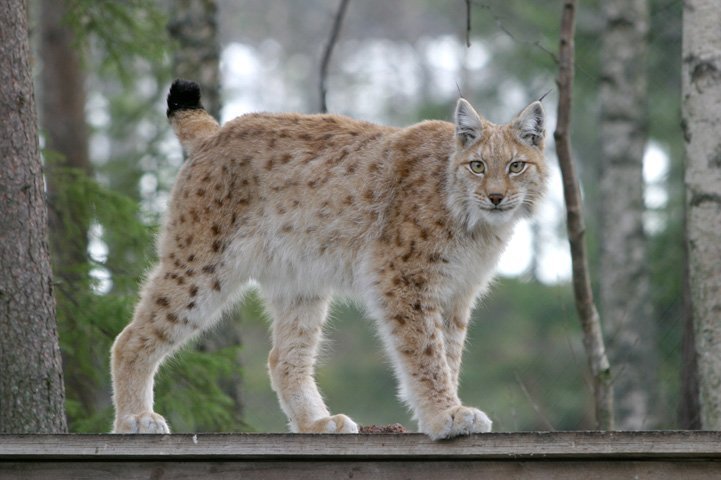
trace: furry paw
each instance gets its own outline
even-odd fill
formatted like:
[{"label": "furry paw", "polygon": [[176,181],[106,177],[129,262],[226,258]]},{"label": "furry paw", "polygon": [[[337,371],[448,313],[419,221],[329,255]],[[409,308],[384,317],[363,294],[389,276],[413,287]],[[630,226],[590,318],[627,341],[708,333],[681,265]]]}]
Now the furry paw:
[{"label": "furry paw", "polygon": [[300,431],[303,433],[358,433],[359,429],[358,425],[347,416],[342,414],[338,414],[329,417],[325,417],[317,420],[308,425],[308,426]]},{"label": "furry paw", "polygon": [[114,426],[113,433],[130,433],[169,434],[170,430],[165,420],[161,415],[149,411],[139,414],[122,416],[117,418]]},{"label": "furry paw", "polygon": [[451,408],[432,418],[432,420],[421,425],[421,431],[427,434],[431,439],[436,440],[445,439],[463,435],[469,435],[475,433],[486,433],[491,431],[492,426],[492,422],[486,414],[478,409],[462,406],[457,406]]}]

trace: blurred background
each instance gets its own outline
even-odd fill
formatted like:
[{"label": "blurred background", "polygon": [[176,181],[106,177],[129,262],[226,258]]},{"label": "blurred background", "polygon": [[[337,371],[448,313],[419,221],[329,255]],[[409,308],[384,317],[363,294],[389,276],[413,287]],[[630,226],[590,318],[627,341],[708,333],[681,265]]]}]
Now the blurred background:
[{"label": "blurred background", "polygon": [[[206,107],[223,121],[251,111],[319,112],[321,63],[339,10],[339,0],[219,0],[145,1],[32,0],[36,85],[51,212],[51,242],[70,431],[109,432],[112,416],[108,364],[111,341],[131,318],[139,281],[154,261],[154,237],[183,155],[166,122],[164,99],[172,78],[181,77],[201,82]],[[501,124],[546,92],[547,156],[553,174],[548,196],[537,219],[520,224],[502,260],[495,287],[476,309],[463,365],[461,399],[488,412],[496,431],[589,429],[594,427],[592,388],[573,299],[562,190],[551,132],[555,126],[557,58],[561,2],[548,0],[470,1],[470,27],[466,2],[350,0],[327,67],[327,111],[399,127],[430,118],[449,120],[460,92],[489,120]],[[620,428],[667,429],[694,426],[684,414],[683,333],[686,317],[683,300],[683,138],[680,126],[681,0],[643,0],[639,23],[629,26],[599,0],[580,2],[577,19],[575,87],[572,127],[573,154],[581,177],[594,288],[618,282],[604,268],[609,250],[627,248],[603,246],[615,221],[605,217],[614,202],[633,189],[641,200],[620,206],[638,218],[636,241],[642,248],[632,285],[643,286],[641,293],[626,288],[621,295],[642,302],[639,312],[597,291],[619,407],[617,418]],[[168,418],[174,431],[286,431],[286,421],[271,390],[265,365],[269,348],[268,324],[257,296],[252,292],[214,331],[170,359],[160,370],[156,387],[157,410]],[[373,325],[360,308],[341,299],[333,306],[317,377],[331,411],[347,414],[361,424],[401,423],[413,431],[416,425],[396,398],[396,384]],[[613,102],[631,105],[637,114],[635,165],[639,178],[631,185],[603,180],[608,160],[610,106]],[[627,54],[612,43],[619,26],[641,31],[629,61],[616,72],[612,53]],[[611,98],[616,75],[644,77],[640,97]],[[624,338],[626,322],[635,322],[633,339]]]}]

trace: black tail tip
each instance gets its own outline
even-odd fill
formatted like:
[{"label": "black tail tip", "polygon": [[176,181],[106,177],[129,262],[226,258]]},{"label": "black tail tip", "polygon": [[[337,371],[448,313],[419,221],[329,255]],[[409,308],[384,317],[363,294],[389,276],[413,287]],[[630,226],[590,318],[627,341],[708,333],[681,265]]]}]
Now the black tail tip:
[{"label": "black tail tip", "polygon": [[167,116],[170,117],[174,112],[182,110],[202,109],[203,107],[200,101],[200,89],[198,84],[192,81],[177,79],[171,85],[167,99]]}]

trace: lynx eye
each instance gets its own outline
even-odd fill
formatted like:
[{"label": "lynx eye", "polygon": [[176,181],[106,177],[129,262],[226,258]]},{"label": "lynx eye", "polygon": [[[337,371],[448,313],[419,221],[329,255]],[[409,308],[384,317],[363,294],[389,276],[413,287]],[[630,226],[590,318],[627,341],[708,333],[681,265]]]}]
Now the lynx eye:
[{"label": "lynx eye", "polygon": [[475,174],[481,174],[485,173],[486,167],[484,162],[479,160],[474,160],[469,162],[469,167],[471,171]]},{"label": "lynx eye", "polygon": [[509,172],[512,173],[517,174],[521,172],[525,169],[526,163],[522,161],[515,161],[509,164]]}]

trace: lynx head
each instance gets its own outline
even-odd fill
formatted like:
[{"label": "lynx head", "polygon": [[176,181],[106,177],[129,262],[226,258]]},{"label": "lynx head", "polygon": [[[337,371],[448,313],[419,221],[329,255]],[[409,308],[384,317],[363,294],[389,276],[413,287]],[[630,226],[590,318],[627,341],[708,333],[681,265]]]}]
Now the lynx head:
[{"label": "lynx head", "polygon": [[448,200],[450,209],[470,230],[482,224],[496,225],[509,223],[532,214],[545,190],[547,170],[543,155],[545,130],[543,106],[537,100],[523,109],[509,124],[497,125],[482,118],[465,99],[460,98],[455,111],[455,150],[449,159]]}]

